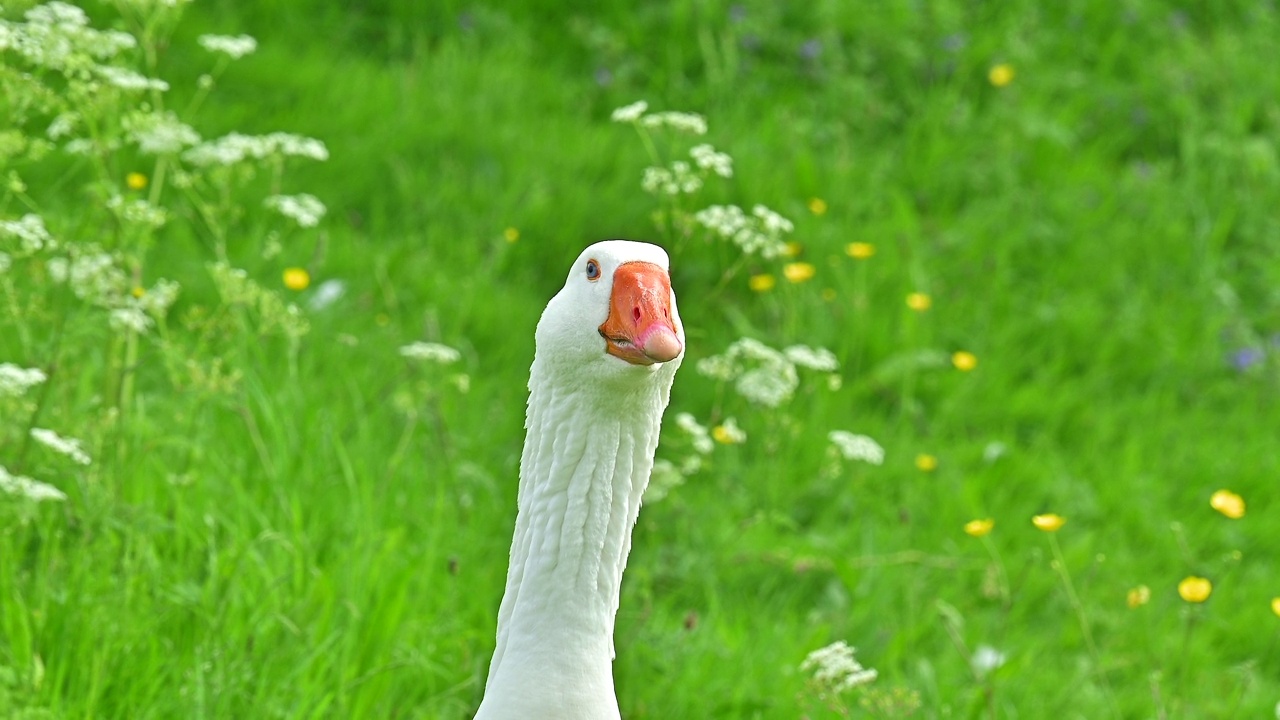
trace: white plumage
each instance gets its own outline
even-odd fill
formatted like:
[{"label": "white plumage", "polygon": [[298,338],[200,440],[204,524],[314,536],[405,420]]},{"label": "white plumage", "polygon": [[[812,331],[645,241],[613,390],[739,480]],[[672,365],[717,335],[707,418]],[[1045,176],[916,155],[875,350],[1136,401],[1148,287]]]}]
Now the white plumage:
[{"label": "white plumage", "polygon": [[518,512],[505,591],[498,616],[497,642],[477,720],[598,720],[620,718],[612,676],[614,618],[633,528],[652,467],[661,421],[675,373],[683,356],[684,335],[670,286],[667,255],[659,246],[615,239],[588,246],[573,265],[563,288],[549,303],[537,326],[518,494]]}]

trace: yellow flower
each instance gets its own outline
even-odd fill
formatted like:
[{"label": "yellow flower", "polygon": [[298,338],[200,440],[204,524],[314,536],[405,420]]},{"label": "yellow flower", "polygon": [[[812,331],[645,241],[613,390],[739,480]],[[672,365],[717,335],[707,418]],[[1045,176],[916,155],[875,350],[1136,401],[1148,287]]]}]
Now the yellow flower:
[{"label": "yellow flower", "polygon": [[989,72],[989,80],[993,86],[1000,88],[1009,85],[1014,78],[1015,74],[1013,67],[1005,62],[992,67]]},{"label": "yellow flower", "polygon": [[990,533],[994,526],[994,520],[990,518],[978,519],[972,520],[965,524],[963,529],[965,533],[973,537],[982,537]]},{"label": "yellow flower", "polygon": [[1201,603],[1208,599],[1212,591],[1212,584],[1208,579],[1195,576],[1188,576],[1181,581],[1178,585],[1178,593],[1184,601],[1191,603]]},{"label": "yellow flower", "polygon": [[785,257],[795,257],[800,254],[802,247],[800,243],[796,241],[790,241],[785,243],[781,255]]},{"label": "yellow flower", "polygon": [[1046,532],[1056,532],[1065,524],[1066,520],[1062,516],[1051,513],[1032,516],[1032,522],[1035,527]]},{"label": "yellow flower", "polygon": [[815,268],[812,264],[803,262],[796,262],[784,265],[783,270],[783,274],[786,279],[793,283],[800,283],[812,279],[816,272]]},{"label": "yellow flower", "polygon": [[715,426],[710,433],[716,442],[723,444],[739,444],[745,442],[746,438],[746,434],[740,429],[731,418],[723,424]]},{"label": "yellow flower", "polygon": [[973,370],[977,364],[977,359],[975,355],[969,352],[963,351],[957,351],[952,356],[952,363],[956,369],[967,372]]},{"label": "yellow flower", "polygon": [[854,242],[847,245],[845,249],[848,255],[856,259],[867,259],[871,257],[875,254],[876,250],[873,244],[865,242]]},{"label": "yellow flower", "polygon": [[750,289],[756,292],[765,292],[774,288],[776,284],[776,280],[774,276],[770,274],[758,274],[750,277],[748,282]]},{"label": "yellow flower", "polygon": [[283,275],[283,280],[284,284],[288,289],[298,291],[306,289],[310,283],[310,277],[308,272],[302,268],[291,267],[284,270]]},{"label": "yellow flower", "polygon": [[1230,519],[1238,519],[1244,516],[1245,512],[1245,502],[1241,496],[1225,489],[1221,489],[1213,493],[1210,500],[1211,507]]},{"label": "yellow flower", "polygon": [[144,174],[136,172],[131,172],[126,175],[126,184],[129,189],[134,190],[142,190],[148,185],[148,179]]},{"label": "yellow flower", "polygon": [[920,313],[927,310],[931,307],[931,300],[930,296],[924,293],[916,292],[912,292],[906,298],[906,303],[909,308]]},{"label": "yellow flower", "polygon": [[1129,590],[1127,596],[1127,604],[1129,608],[1136,608],[1149,602],[1150,598],[1150,588],[1145,585],[1139,585]]},{"label": "yellow flower", "polygon": [[927,472],[931,472],[937,468],[938,462],[937,458],[935,456],[928,454],[919,454],[915,460],[915,465],[920,471]]},{"label": "yellow flower", "polygon": [[1273,612],[1278,616],[1280,616],[1280,597],[1274,597],[1271,602],[1271,608]]},{"label": "yellow flower", "polygon": [[828,205],[823,199],[814,197],[808,201],[808,207],[812,214],[820,216],[823,215],[828,211]]},{"label": "yellow flower", "polygon": [[142,298],[146,293],[145,289],[141,286],[135,286],[131,289],[131,293],[134,298]]},{"label": "yellow flower", "polygon": [[513,243],[519,240],[520,234],[519,229],[512,227],[507,227],[503,232],[503,236],[508,243]]}]

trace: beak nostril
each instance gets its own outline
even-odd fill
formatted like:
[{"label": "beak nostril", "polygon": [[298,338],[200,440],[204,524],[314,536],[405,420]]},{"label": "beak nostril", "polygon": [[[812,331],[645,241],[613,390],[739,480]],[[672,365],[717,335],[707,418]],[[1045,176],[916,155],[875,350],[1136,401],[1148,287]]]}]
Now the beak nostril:
[{"label": "beak nostril", "polygon": [[642,314],[640,309],[638,306],[633,308],[633,312],[632,313],[633,317],[633,321],[638,322],[640,321]]}]

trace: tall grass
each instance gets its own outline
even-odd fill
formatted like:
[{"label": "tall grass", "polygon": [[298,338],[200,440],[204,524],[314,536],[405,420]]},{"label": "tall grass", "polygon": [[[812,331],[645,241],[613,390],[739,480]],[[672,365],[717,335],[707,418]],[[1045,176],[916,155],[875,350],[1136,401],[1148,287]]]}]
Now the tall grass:
[{"label": "tall grass", "polygon": [[[1269,3],[1233,2],[1176,11],[1158,2],[976,5],[701,3],[495,6],[382,2],[352,7],[283,3],[89,4],[90,26],[130,32],[140,42],[105,61],[168,82],[169,90],[77,89],[60,71],[39,71],[3,42],[0,222],[37,214],[55,244],[24,251],[18,230],[0,231],[0,362],[46,376],[18,393],[0,385],[0,467],[66,494],[60,502],[0,491],[0,717],[469,717],[481,698],[512,524],[532,326],[580,247],[602,237],[643,237],[667,244],[690,345],[658,455],[680,471],[642,511],[624,584],[614,668],[624,717],[901,716],[927,717],[1263,717],[1280,701],[1275,426],[1280,360],[1279,79],[1273,71],[1280,17]],[[690,215],[709,205],[766,206],[794,223],[787,256],[745,254],[640,187],[645,167],[668,164],[703,140],[733,157],[733,177],[713,177],[675,209]],[[123,118],[170,109],[204,139],[285,132],[324,141],[327,161],[273,150],[227,171],[139,148]],[[742,339],[832,350],[837,376],[801,367],[793,397],[767,408],[697,369]],[[639,99],[706,117],[705,137],[662,136],[652,149],[610,112]],[[879,677],[844,693],[817,683],[804,658],[843,639]],[[69,262],[102,253],[119,272],[101,294],[55,278]],[[316,227],[264,206],[266,196],[304,193],[328,207]],[[843,457],[831,430],[869,435],[885,450],[882,465]],[[199,46],[204,33],[255,36],[257,51],[234,61]],[[421,362],[398,351],[419,340],[458,349],[456,363]],[[35,427],[80,440],[88,466],[32,436]],[[54,139],[46,130],[68,108],[96,121]],[[673,418],[688,412],[713,442],[705,454]],[[146,306],[164,278],[181,286],[171,305]],[[1067,521],[1048,536],[1030,520],[1050,513]],[[144,313],[139,329],[111,316],[131,307]],[[26,3],[4,6],[8,23],[23,22]],[[1220,488],[1239,494],[1245,510],[1217,501]],[[86,155],[67,151],[77,137],[95,142]]]}]

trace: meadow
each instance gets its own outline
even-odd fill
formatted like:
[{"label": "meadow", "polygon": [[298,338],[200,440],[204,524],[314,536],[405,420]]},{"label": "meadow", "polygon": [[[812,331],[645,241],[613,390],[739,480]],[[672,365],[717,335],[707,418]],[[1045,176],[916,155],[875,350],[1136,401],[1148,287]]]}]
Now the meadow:
[{"label": "meadow", "polygon": [[[120,0],[73,7],[17,0],[0,9],[0,671],[0,718],[470,718],[482,696],[511,537],[534,323],[582,247],[604,237],[646,239],[667,247],[688,341],[623,584],[614,671],[623,718],[1254,718],[1280,716],[1280,557],[1280,10],[1274,1],[861,2],[474,3]],[[846,684],[805,660],[843,640],[877,676]]]}]

